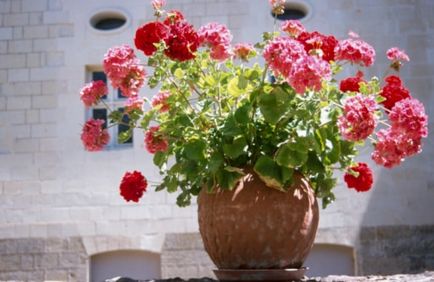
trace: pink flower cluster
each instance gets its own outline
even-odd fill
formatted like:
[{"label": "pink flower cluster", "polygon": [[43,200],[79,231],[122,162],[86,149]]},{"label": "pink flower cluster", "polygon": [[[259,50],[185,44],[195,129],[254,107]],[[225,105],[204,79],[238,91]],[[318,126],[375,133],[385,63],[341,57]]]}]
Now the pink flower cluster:
[{"label": "pink flower cluster", "polygon": [[294,38],[297,38],[301,33],[306,32],[306,30],[302,24],[297,20],[286,20],[288,21],[284,21],[281,26],[281,30],[285,32],[290,36]]},{"label": "pink flower cluster", "polygon": [[255,52],[254,48],[251,44],[243,43],[238,43],[234,46],[233,51],[234,57],[240,59],[244,61],[246,61],[250,58],[248,57]]},{"label": "pink flower cluster", "polygon": [[298,41],[303,44],[304,48],[305,48],[306,52],[312,55],[316,55],[321,58],[327,62],[334,61],[335,59],[335,49],[339,41],[332,35],[328,36],[320,33],[316,31],[312,32],[308,32],[304,31],[297,38]]},{"label": "pink flower cluster", "polygon": [[410,59],[408,55],[402,50],[401,50],[396,47],[395,47],[388,49],[386,54],[388,59],[392,61],[410,61]]},{"label": "pink flower cluster", "polygon": [[354,38],[343,40],[339,42],[335,49],[335,60],[346,60],[352,63],[357,64],[368,67],[374,63],[375,56],[375,52],[374,48],[364,41]]},{"label": "pink flower cluster", "polygon": [[144,67],[140,65],[140,61],[136,56],[133,49],[127,45],[121,45],[109,49],[104,57],[103,64],[104,71],[111,81],[114,88],[119,88],[124,96],[128,97],[133,95],[137,95],[138,92],[143,85],[146,74]]},{"label": "pink flower cluster", "polygon": [[168,148],[168,141],[163,138],[158,132],[160,127],[158,126],[150,126],[148,130],[145,133],[145,140],[144,138],[145,146],[146,148],[149,153],[153,154],[160,151],[163,152],[167,150]]},{"label": "pink flower cluster", "polygon": [[87,84],[81,89],[80,96],[81,99],[87,108],[97,104],[100,99],[104,96],[108,94],[108,89],[106,85],[103,81],[99,80],[97,81],[91,81],[93,82]]},{"label": "pink flower cluster", "polygon": [[108,144],[110,137],[106,129],[103,128],[104,120],[98,119],[89,119],[85,124],[82,130],[81,139],[84,146],[87,151],[100,151]]},{"label": "pink flower cluster", "polygon": [[226,26],[218,23],[213,22],[199,28],[198,33],[201,46],[202,45],[209,46],[211,50],[210,56],[215,60],[222,61],[230,57],[230,44],[232,40],[232,35]]},{"label": "pink flower cluster", "polygon": [[152,99],[151,103],[153,107],[158,107],[160,113],[169,111],[170,108],[168,102],[167,104],[167,100],[170,96],[170,92],[166,91],[161,91],[155,95]]},{"label": "pink flower cluster", "polygon": [[137,96],[136,95],[134,96],[130,96],[125,103],[124,108],[125,108],[125,112],[129,114],[130,113],[134,111],[142,111],[143,107],[144,101]]},{"label": "pink flower cluster", "polygon": [[373,160],[378,164],[390,168],[399,164],[405,158],[421,152],[421,139],[428,136],[428,119],[423,104],[416,99],[412,98],[407,98],[396,103],[389,114],[389,118],[391,122],[391,128],[380,130],[377,134],[378,142],[372,155]]},{"label": "pink flower cluster", "polygon": [[342,116],[338,119],[338,124],[339,130],[344,139],[351,141],[360,141],[365,139],[372,134],[376,126],[377,122],[375,116],[375,112],[377,109],[377,105],[373,97],[365,96],[361,94],[356,94],[358,95],[348,98],[344,106],[344,112]]},{"label": "pink flower cluster", "polygon": [[310,56],[305,50],[302,44],[294,39],[287,37],[277,37],[268,44],[265,47],[263,55],[271,70],[277,75],[282,75],[285,79],[299,94],[303,94],[307,88],[318,90],[321,88],[321,79],[329,79],[331,74],[330,65],[324,61],[315,56]]}]

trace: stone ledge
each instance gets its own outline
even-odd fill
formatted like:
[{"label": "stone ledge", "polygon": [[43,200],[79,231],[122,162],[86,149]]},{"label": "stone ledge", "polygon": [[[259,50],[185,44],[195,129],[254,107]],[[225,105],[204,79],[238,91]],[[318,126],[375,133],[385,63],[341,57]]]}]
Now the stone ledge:
[{"label": "stone ledge", "polygon": [[[434,271],[427,271],[422,273],[416,274],[400,274],[384,276],[379,275],[359,276],[332,276],[311,278],[307,278],[300,281],[301,282],[362,282],[366,281],[385,282],[434,282]],[[115,278],[108,280],[105,282],[217,282],[217,280],[206,278],[184,280],[180,278],[167,279],[155,280],[135,280],[127,278]]]}]

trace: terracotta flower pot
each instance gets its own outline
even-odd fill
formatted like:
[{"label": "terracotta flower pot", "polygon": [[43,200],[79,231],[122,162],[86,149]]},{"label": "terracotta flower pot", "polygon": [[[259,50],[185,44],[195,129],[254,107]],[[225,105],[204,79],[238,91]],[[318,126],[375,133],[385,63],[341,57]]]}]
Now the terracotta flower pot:
[{"label": "terracotta flower pot", "polygon": [[275,269],[300,268],[308,255],[313,243],[316,233],[319,217],[318,205],[314,193],[307,180],[299,175],[295,176],[294,185],[285,193],[266,186],[254,172],[250,171],[238,184],[233,191],[218,190],[212,194],[202,190],[198,198],[199,226],[205,248],[212,260],[219,269]]}]

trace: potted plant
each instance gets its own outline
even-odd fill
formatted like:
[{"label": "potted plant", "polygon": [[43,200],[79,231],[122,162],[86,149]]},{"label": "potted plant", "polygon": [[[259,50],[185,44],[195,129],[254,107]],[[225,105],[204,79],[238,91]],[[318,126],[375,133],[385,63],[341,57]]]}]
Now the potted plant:
[{"label": "potted plant", "polygon": [[[104,70],[114,88],[119,88],[128,99],[124,111],[110,111],[110,123],[124,124],[124,114],[129,116],[128,130],[119,137],[128,141],[134,128],[143,129],[146,150],[154,155],[153,162],[161,170],[162,180],[156,187],[156,191],[179,192],[177,204],[182,207],[190,204],[193,197],[199,195],[199,222],[206,249],[217,266],[222,269],[273,269],[300,268],[313,243],[318,223],[317,198],[321,199],[324,208],[334,200],[335,171],[344,171],[344,181],[357,192],[366,192],[372,188],[373,175],[367,164],[354,161],[359,149],[367,143],[373,147],[372,159],[379,165],[389,168],[399,165],[404,159],[421,152],[422,138],[427,137],[427,117],[422,103],[412,96],[399,77],[400,66],[410,58],[401,50],[392,47],[387,53],[393,73],[382,79],[365,77],[361,69],[371,67],[375,58],[375,49],[352,32],[348,39],[338,40],[333,36],[308,31],[297,21],[284,21],[279,31],[264,33],[262,41],[254,45],[243,43],[233,44],[231,32],[222,24],[209,23],[196,30],[179,11],[164,11],[164,0],[153,0],[156,20],[137,28],[134,46],[147,57],[147,63],[141,63],[131,46],[122,45],[111,48],[103,59]],[[102,120],[91,119],[84,125],[81,137],[86,150],[99,151],[107,144],[109,137]],[[120,186],[120,194],[128,201],[137,202],[146,190],[148,182],[139,171],[126,172]],[[101,80],[85,85],[81,92],[81,98],[87,107],[97,104],[107,92],[107,87]],[[150,88],[159,87],[159,92],[151,99],[139,96],[139,90],[146,82]],[[336,77],[348,66],[357,66],[360,70],[343,80]],[[269,1],[275,14],[282,12],[284,1]],[[154,70],[147,75],[145,66]],[[144,104],[148,104],[151,109],[144,111]]]}]

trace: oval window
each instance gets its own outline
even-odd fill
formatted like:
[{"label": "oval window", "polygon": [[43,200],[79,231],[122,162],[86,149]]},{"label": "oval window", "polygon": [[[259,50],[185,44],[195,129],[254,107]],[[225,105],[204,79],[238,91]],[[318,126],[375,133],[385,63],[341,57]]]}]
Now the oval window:
[{"label": "oval window", "polygon": [[127,18],[123,13],[116,11],[104,11],[102,12],[96,13],[95,15],[91,17],[90,22],[91,26],[95,29],[101,31],[111,31],[119,29],[124,26],[127,22]]},{"label": "oval window", "polygon": [[[277,15],[277,19],[282,21],[287,20],[299,20],[303,19],[307,16],[308,12],[308,8],[304,5],[300,3],[285,3],[284,13],[279,15]],[[274,18],[275,16],[271,11],[271,14]]]}]

